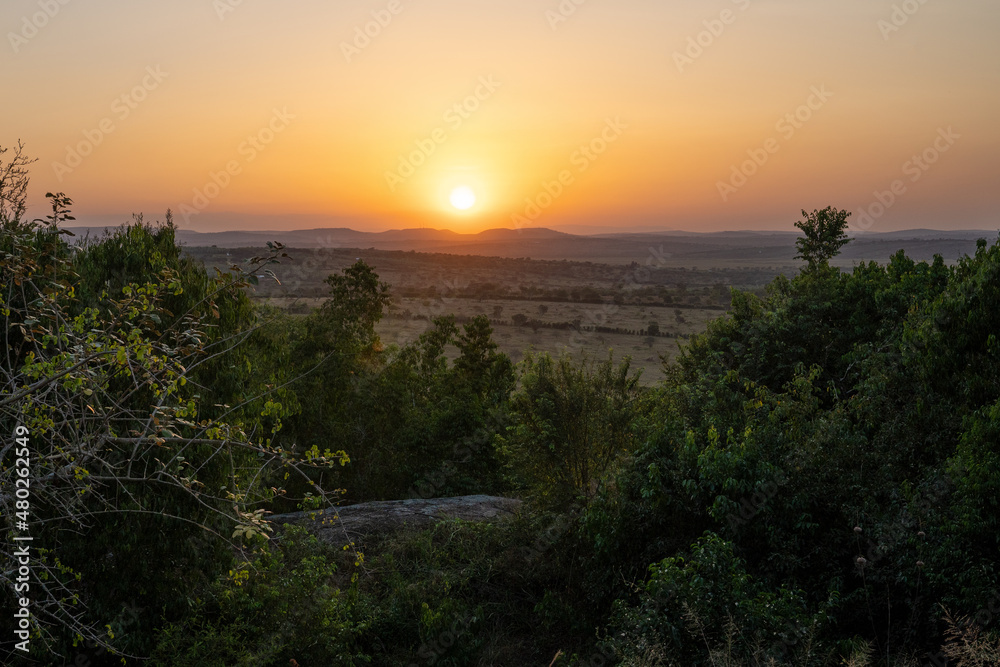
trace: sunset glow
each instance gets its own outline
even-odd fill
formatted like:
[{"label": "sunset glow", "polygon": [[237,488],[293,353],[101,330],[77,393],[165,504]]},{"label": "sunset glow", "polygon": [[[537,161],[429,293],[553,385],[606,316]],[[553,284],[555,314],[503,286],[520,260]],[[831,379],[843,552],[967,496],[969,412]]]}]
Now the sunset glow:
[{"label": "sunset glow", "polygon": [[[855,212],[872,211],[871,228],[996,228],[1000,139],[1000,6],[993,0],[915,3],[908,14],[888,0],[779,3],[765,0],[572,2],[449,0],[428,4],[394,1],[273,3],[221,1],[140,4],[111,0],[63,4],[42,19],[36,0],[12,0],[0,8],[6,41],[0,78],[5,94],[0,146],[23,140],[34,157],[31,215],[42,216],[45,191],[64,191],[74,199],[81,224],[125,222],[134,211],[161,218],[168,207],[182,227],[206,230],[345,226],[369,231],[422,226],[471,231],[519,224],[565,229],[787,229],[801,208],[834,204]],[[461,185],[474,191],[475,204],[452,196]]]}]

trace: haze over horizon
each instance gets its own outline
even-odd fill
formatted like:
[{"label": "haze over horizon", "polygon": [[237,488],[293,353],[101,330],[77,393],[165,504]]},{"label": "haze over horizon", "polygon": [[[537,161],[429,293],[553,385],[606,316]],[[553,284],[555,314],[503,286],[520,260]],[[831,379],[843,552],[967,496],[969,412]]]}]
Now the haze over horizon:
[{"label": "haze over horizon", "polygon": [[425,226],[464,232],[525,226],[589,233],[665,230],[706,231],[745,229],[792,231],[800,210],[835,206],[851,210],[855,230],[997,229],[1000,128],[1000,4],[986,0],[949,3],[920,0],[856,0],[795,3],[772,0],[678,1],[667,6],[648,0],[512,0],[508,2],[375,0],[346,4],[305,0],[292,6],[243,0],[194,0],[152,5],[113,0],[9,0],[0,9],[5,38],[0,80],[10,102],[0,112],[0,147],[23,142],[33,158],[30,218],[47,214],[44,193],[62,191],[74,199],[77,224],[118,224],[139,211],[152,221],[171,208],[181,228],[202,231],[348,227],[362,232]]}]

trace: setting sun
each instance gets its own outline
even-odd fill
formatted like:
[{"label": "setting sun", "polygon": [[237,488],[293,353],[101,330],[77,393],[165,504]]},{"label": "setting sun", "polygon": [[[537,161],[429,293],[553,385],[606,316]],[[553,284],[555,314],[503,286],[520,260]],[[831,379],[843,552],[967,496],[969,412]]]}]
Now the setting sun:
[{"label": "setting sun", "polygon": [[471,208],[476,204],[477,198],[475,192],[467,186],[459,186],[452,191],[449,198],[453,207],[459,210],[467,210]]}]

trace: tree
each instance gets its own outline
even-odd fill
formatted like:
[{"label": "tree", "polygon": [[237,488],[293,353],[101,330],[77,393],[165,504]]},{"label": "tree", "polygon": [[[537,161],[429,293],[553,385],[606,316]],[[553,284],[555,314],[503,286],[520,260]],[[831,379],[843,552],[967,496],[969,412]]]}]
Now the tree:
[{"label": "tree", "polygon": [[[639,605],[631,608],[622,600],[618,601],[612,618],[616,631],[609,636],[624,664],[644,664],[652,645],[661,654],[684,660],[679,664],[778,664],[773,657],[765,663],[758,656],[776,653],[792,660],[780,664],[815,665],[820,661],[810,659],[815,651],[808,641],[826,619],[822,612],[809,613],[804,593],[784,586],[777,587],[758,580],[747,572],[747,563],[738,556],[733,545],[709,531],[690,547],[689,553],[666,558],[649,566],[649,579],[639,594]],[[718,662],[703,662],[706,637],[727,631],[726,657]]]},{"label": "tree", "polygon": [[796,247],[799,253],[795,258],[807,261],[809,270],[814,270],[822,266],[828,265],[829,260],[838,254],[841,248],[851,240],[846,233],[847,219],[852,214],[847,211],[828,207],[821,210],[814,210],[811,214],[802,209],[804,220],[794,223],[805,235],[796,239]]},{"label": "tree", "polygon": [[[298,452],[327,448],[331,442],[348,442],[359,445],[367,440],[372,414],[352,407],[359,381],[367,376],[367,371],[378,366],[383,348],[375,328],[390,301],[387,284],[379,280],[378,274],[361,259],[338,274],[331,274],[325,281],[330,288],[328,299],[307,317],[285,319],[288,338],[279,352],[291,369],[291,386],[298,398],[300,409],[286,420],[285,427],[277,437],[285,446]],[[340,484],[344,481],[339,471],[323,470],[318,480],[303,480],[300,490],[308,493],[312,482]],[[389,409],[394,406],[376,406]]]},{"label": "tree", "polygon": [[388,284],[380,281],[377,273],[362,260],[358,260],[355,264],[343,270],[343,275],[331,274],[325,281],[330,287],[329,297],[321,308],[321,322],[329,329],[329,333],[342,343],[349,343],[353,346],[363,348],[377,342],[378,338],[374,328],[381,318],[390,301]]},{"label": "tree", "polygon": [[[211,554],[223,555],[231,533],[250,537],[265,533],[256,504],[269,496],[254,471],[274,465],[291,471],[297,458],[272,447],[271,433],[261,433],[257,423],[205,418],[194,373],[209,357],[239,343],[240,335],[221,341],[209,352],[207,326],[200,318],[186,318],[171,326],[162,302],[185,287],[166,267],[155,282],[127,284],[117,300],[107,296],[76,315],[76,279],[55,229],[41,232],[28,227],[23,234],[4,232],[2,258],[6,331],[2,369],[0,421],[7,432],[22,435],[27,465],[0,470],[0,511],[11,534],[20,510],[38,546],[33,563],[38,580],[30,589],[38,650],[58,652],[71,637],[78,635],[106,645],[110,639],[98,627],[118,625],[120,612],[109,609],[108,585],[155,617],[183,602],[185,589],[207,574],[189,566]],[[157,573],[138,590],[130,589],[132,565]],[[30,492],[30,507],[15,492],[15,478],[24,480]],[[5,591],[13,590],[13,580],[6,570],[0,577]],[[280,405],[264,400],[263,413],[281,410]]]},{"label": "tree", "polygon": [[521,388],[511,399],[512,424],[500,438],[501,449],[512,463],[515,474],[543,505],[564,508],[577,499],[590,500],[596,493],[598,484],[619,457],[632,449],[635,423],[642,405],[638,374],[630,374],[630,361],[627,357],[616,367],[609,356],[605,363],[593,364],[585,359],[577,365],[566,353],[556,359],[544,353],[536,357],[529,353],[522,363]]},{"label": "tree", "polygon": [[461,354],[454,362],[454,369],[463,384],[469,387],[478,395],[493,397],[494,401],[509,394],[513,380],[513,369],[509,358],[498,350],[498,346],[492,339],[493,330],[488,319],[481,314],[464,325],[462,334],[458,334],[454,341]]},{"label": "tree", "polygon": [[[125,275],[112,292],[87,293],[75,262],[88,251],[70,249],[57,225],[69,219],[65,194],[50,195],[54,208],[49,226],[23,220],[23,179],[3,182],[4,221],[0,229],[0,305],[4,325],[0,350],[0,428],[21,440],[4,439],[0,457],[6,463],[15,446],[23,463],[0,468],[0,523],[8,535],[30,535],[31,588],[20,593],[30,604],[31,653],[49,663],[80,639],[124,654],[141,655],[148,650],[154,624],[184,608],[202,584],[220,574],[218,566],[231,560],[239,542],[267,535],[260,504],[280,492],[278,485],[264,485],[262,471],[275,466],[291,476],[303,475],[303,459],[273,446],[277,424],[268,421],[283,410],[266,387],[247,387],[242,407],[257,405],[257,414],[234,419],[241,406],[204,410],[201,367],[244,343],[247,327],[224,337],[211,334],[219,319],[210,304],[223,293],[238,293],[261,264],[250,265],[246,273],[223,273],[207,283],[208,291],[182,312],[173,312],[164,305],[196,285],[166,261],[144,266],[145,275]],[[0,606],[10,610],[18,570],[9,568],[18,544],[0,545]],[[146,227],[119,232],[151,248]],[[304,458],[320,463],[340,457],[312,452]],[[0,644],[10,649],[10,634]]]},{"label": "tree", "polygon": [[3,156],[11,149],[0,147],[0,227],[6,228],[21,223],[26,209],[26,193],[29,182],[28,167],[35,161],[23,155],[23,144],[18,143],[11,158],[5,160]]}]

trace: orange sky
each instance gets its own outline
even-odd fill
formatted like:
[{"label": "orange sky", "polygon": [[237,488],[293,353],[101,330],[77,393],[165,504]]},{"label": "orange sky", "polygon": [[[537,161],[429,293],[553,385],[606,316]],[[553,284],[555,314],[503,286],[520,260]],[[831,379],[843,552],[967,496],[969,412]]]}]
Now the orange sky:
[{"label": "orange sky", "polygon": [[[204,231],[346,226],[368,231],[422,225],[468,231],[520,224],[574,230],[683,229],[697,231],[746,228],[791,230],[800,210],[833,205],[855,211],[854,224],[876,232],[916,227],[998,229],[1000,195],[1000,4],[995,0],[357,0],[346,1],[184,0],[150,3],[121,0],[3,0],[0,17],[6,42],[0,47],[0,146],[23,140],[34,158],[31,215],[44,216],[44,192],[63,191],[74,199],[80,222],[120,223],[136,211],[157,219],[171,207],[180,226]],[[458,186],[472,187],[478,201],[468,212],[458,212],[448,196]]]}]

